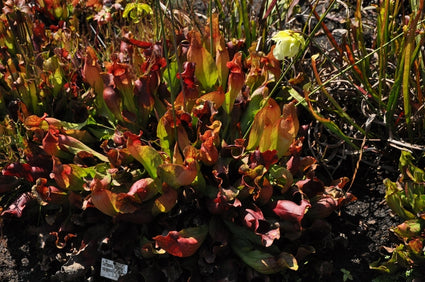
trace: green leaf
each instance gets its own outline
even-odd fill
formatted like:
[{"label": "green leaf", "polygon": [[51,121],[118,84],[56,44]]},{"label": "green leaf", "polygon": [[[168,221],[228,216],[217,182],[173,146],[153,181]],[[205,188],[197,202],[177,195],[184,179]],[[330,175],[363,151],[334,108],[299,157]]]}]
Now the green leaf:
[{"label": "green leaf", "polygon": [[232,248],[239,257],[248,265],[260,273],[265,274],[273,274],[281,272],[287,269],[296,270],[298,269],[298,265],[296,260],[294,256],[288,253],[284,252],[277,256],[274,256],[269,253],[255,249],[248,245],[244,245],[241,241],[237,241],[232,243]]},{"label": "green leaf", "polygon": [[294,256],[289,253],[280,251],[280,249],[275,245],[265,248],[262,244],[260,236],[258,236],[249,229],[239,226],[229,221],[224,221],[232,234],[232,239],[230,243],[233,250],[246,264],[263,274],[271,274],[278,273],[287,269],[296,270],[298,269],[298,265]]},{"label": "green leaf", "polygon": [[406,151],[402,151],[400,156],[399,163],[399,169],[403,174],[404,177],[408,177],[413,181],[417,183],[420,183],[425,181],[425,172],[421,169],[414,165],[413,162],[414,158],[411,153]]},{"label": "green leaf", "polygon": [[261,108],[261,101],[263,101],[263,95],[255,95],[253,94],[247,108],[244,112],[241,121],[241,129],[243,133],[247,132],[252,124],[253,121],[255,116]]},{"label": "green leaf", "polygon": [[[167,122],[165,116],[162,116],[159,121],[157,127],[157,137],[159,138],[160,142],[161,149],[169,156],[173,155],[172,154],[171,152],[172,144],[173,144],[175,140],[173,132],[170,129],[170,133],[167,129],[167,127],[165,123]],[[168,128],[170,128],[169,125]]]},{"label": "green leaf", "polygon": [[157,178],[157,169],[163,162],[161,155],[153,148],[149,146],[145,145],[141,145],[141,141],[139,140],[137,135],[130,133],[128,136],[127,147],[131,155],[138,161],[142,164],[149,175],[153,179]]},{"label": "green leaf", "polygon": [[305,107],[307,108],[308,106],[306,101],[305,98],[300,95],[296,90],[291,87],[283,87],[284,92],[285,90],[288,91],[289,95],[293,98],[295,99]]},{"label": "green leaf", "polygon": [[411,219],[415,218],[415,215],[411,212],[405,209],[402,198],[404,191],[400,188],[397,187],[397,183],[393,182],[389,179],[385,179],[383,184],[387,187],[386,192],[385,198],[388,205],[391,209],[394,212],[401,217],[405,219]]},{"label": "green leaf", "polygon": [[247,150],[253,150],[260,146],[262,151],[263,152],[269,149],[268,147],[271,141],[269,133],[270,134],[272,129],[272,125],[279,119],[281,115],[281,111],[279,106],[274,99],[271,98],[267,100],[266,104],[255,116],[251,129],[247,146]]},{"label": "green leaf", "polygon": [[202,46],[201,37],[199,33],[195,31],[191,31],[189,34],[191,42],[187,55],[188,61],[195,63],[195,75],[204,90],[210,90],[216,83],[218,79],[218,72],[217,67],[213,58],[211,54]]},{"label": "green leaf", "polygon": [[164,71],[163,76],[165,80],[167,83],[167,87],[170,92],[173,96],[174,97],[176,97],[180,90],[180,82],[178,78],[177,77],[178,69],[178,65],[176,61],[173,61],[168,65],[166,70]]},{"label": "green leaf", "polygon": [[395,233],[401,238],[403,238],[403,240],[407,241],[412,238],[420,236],[425,226],[425,224],[424,220],[416,218],[416,219],[407,220],[401,224],[400,224],[394,229],[394,233]]},{"label": "green leaf", "polygon": [[158,167],[158,176],[165,182],[172,187],[177,188],[181,186],[189,185],[196,179],[197,173],[196,162],[187,165],[173,164],[163,164]]},{"label": "green leaf", "polygon": [[99,159],[104,162],[109,162],[109,160],[105,155],[101,154],[94,150],[89,147],[82,142],[77,139],[67,135],[59,134],[59,145],[67,150],[73,154],[76,154],[82,151],[90,153]]},{"label": "green leaf", "polygon": [[53,95],[56,97],[60,92],[64,83],[63,78],[64,75],[62,70],[59,66],[55,71],[53,75],[51,76],[51,80],[53,87]]}]

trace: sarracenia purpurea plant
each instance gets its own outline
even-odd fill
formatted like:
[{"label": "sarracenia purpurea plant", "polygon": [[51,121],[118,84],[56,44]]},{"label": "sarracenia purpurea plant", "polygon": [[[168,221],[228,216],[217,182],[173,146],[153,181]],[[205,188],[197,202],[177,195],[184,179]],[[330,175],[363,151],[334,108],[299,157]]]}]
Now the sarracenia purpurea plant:
[{"label": "sarracenia purpurea plant", "polygon": [[[278,44],[266,52],[256,49],[256,38],[245,33],[245,40],[228,41],[220,30],[219,15],[211,13],[206,25],[185,30],[177,22],[182,13],[175,14],[172,4],[122,2],[107,6],[95,1],[84,2],[70,1],[63,4],[50,1],[40,1],[28,7],[23,1],[7,1],[3,7],[0,35],[2,45],[1,108],[3,121],[2,130],[11,135],[18,135],[13,146],[21,151],[13,158],[2,152],[8,158],[2,161],[1,187],[3,211],[2,217],[21,217],[30,202],[37,201],[46,220],[57,228],[58,247],[65,247],[68,240],[73,241],[77,252],[85,252],[87,244],[98,244],[102,238],[86,238],[77,230],[94,223],[73,221],[77,217],[89,213],[117,225],[131,223],[140,227],[140,232],[134,235],[140,243],[140,253],[146,264],[154,264],[160,259],[180,259],[194,269],[199,269],[198,262],[223,267],[229,257],[243,261],[239,269],[249,267],[262,274],[285,273],[288,269],[297,270],[315,250],[302,235],[306,231],[320,233],[320,226],[327,227],[323,219],[355,197],[342,189],[349,179],[341,178],[327,186],[315,176],[316,159],[302,155],[305,126],[299,122],[296,105],[288,91],[278,91],[284,76],[289,74],[285,59],[295,66],[306,46],[303,36],[295,31],[279,32],[273,40]],[[79,16],[90,20],[86,28],[76,21]],[[66,218],[67,229],[61,228],[61,218]],[[115,19],[125,27],[114,26]],[[87,251],[86,256],[98,256]]]}]

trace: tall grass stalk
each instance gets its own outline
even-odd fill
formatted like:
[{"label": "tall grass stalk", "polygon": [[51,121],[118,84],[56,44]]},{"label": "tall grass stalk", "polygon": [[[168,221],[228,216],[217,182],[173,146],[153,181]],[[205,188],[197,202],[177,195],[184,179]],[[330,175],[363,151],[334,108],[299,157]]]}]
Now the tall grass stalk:
[{"label": "tall grass stalk", "polygon": [[[160,0],[156,0],[156,8],[159,14],[160,22],[160,26],[164,56],[166,60],[168,77],[171,79],[170,62],[169,54],[167,46],[167,40],[165,31],[164,18],[165,16],[161,8],[160,4]],[[171,29],[172,39],[174,47],[174,50],[177,50],[177,45],[175,33],[174,16],[175,15],[171,14],[170,19],[172,25]],[[172,115],[174,124],[177,124],[176,120],[177,120],[174,102],[176,97],[175,96],[175,92],[171,89],[170,94],[171,92],[171,99]],[[182,74],[182,68],[180,64],[178,59],[176,57],[176,61],[178,66],[178,72]],[[171,1],[168,1],[168,6],[170,11],[173,11]],[[177,128],[178,127],[174,126],[174,136],[178,136]],[[184,90],[183,83],[182,79],[179,79],[181,86],[183,92]],[[169,150],[173,150],[172,146]],[[172,85],[169,86],[172,87]],[[184,96],[184,91],[183,94]]]},{"label": "tall grass stalk", "polygon": [[413,19],[409,23],[408,28],[406,32],[407,33],[406,40],[406,44],[404,49],[405,61],[404,59],[403,78],[403,82],[402,87],[403,97],[404,111],[407,129],[408,129],[408,135],[410,140],[413,140],[413,130],[411,121],[412,115],[411,107],[410,86],[410,81],[411,69],[416,56],[418,55],[418,47],[414,52],[415,43],[416,31],[419,20],[423,12],[424,0],[421,0],[419,6]]}]

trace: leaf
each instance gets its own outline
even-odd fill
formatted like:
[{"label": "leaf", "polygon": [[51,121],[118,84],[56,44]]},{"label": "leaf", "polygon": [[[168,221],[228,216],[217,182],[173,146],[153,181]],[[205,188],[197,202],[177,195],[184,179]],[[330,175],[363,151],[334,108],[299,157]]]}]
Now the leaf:
[{"label": "leaf", "polygon": [[27,163],[19,163],[15,162],[17,163],[12,163],[6,166],[2,171],[2,175],[5,176],[12,176],[20,178],[23,178],[30,182],[34,182],[38,177],[44,177],[49,174],[43,168],[32,166]]},{"label": "leaf", "polygon": [[119,211],[117,207],[116,206],[117,194],[114,193],[109,190],[105,189],[97,189],[91,192],[91,199],[94,206],[106,215],[113,216],[117,215]]},{"label": "leaf", "polygon": [[166,213],[168,212],[176,205],[177,201],[178,195],[177,191],[173,188],[167,185],[163,185],[163,194],[154,201],[154,204],[152,210],[153,215],[156,215],[160,213]]},{"label": "leaf", "polygon": [[218,160],[219,156],[219,153],[217,148],[215,147],[214,142],[214,135],[210,134],[212,135],[207,137],[205,136],[213,130],[209,130],[200,138],[204,140],[204,141],[201,145],[201,147],[199,151],[199,155],[201,160],[205,165],[210,166],[214,165]]},{"label": "leaf", "polygon": [[21,194],[8,208],[1,213],[1,216],[8,215],[14,216],[18,218],[22,216],[23,211],[27,204],[28,204],[34,199],[30,191],[25,193]]},{"label": "leaf", "polygon": [[268,88],[265,86],[261,86],[261,87],[256,89],[254,93],[251,95],[251,99],[248,105],[248,107],[244,112],[241,121],[241,128],[243,133],[245,133],[249,128],[255,117],[255,116],[261,108],[261,102],[265,99],[263,98],[268,96]]},{"label": "leaf", "polygon": [[306,194],[309,199],[311,199],[318,195],[322,195],[325,190],[325,187],[322,181],[315,177],[313,178],[307,178],[303,180],[299,180],[296,184],[296,186]]},{"label": "leaf", "polygon": [[[399,161],[399,169],[402,173],[404,177],[408,177],[411,180],[416,183],[420,183],[425,181],[425,173],[424,171],[413,164],[414,157],[412,156],[410,152],[405,151],[401,151],[401,153]],[[406,178],[405,181],[407,180]]]},{"label": "leaf", "polygon": [[58,158],[53,157],[53,169],[50,175],[50,177],[54,179],[59,187],[63,189],[68,189],[72,191],[82,191],[84,188],[86,178],[92,178],[95,176],[96,172],[95,168],[91,167],[81,167],[75,164],[62,164]]},{"label": "leaf", "polygon": [[153,238],[156,242],[157,245],[163,249],[168,253],[174,256],[181,257],[188,257],[193,255],[199,248],[202,244],[205,239],[208,232],[208,225],[200,225],[202,226],[187,228],[182,230],[178,232],[176,231],[171,231],[165,236],[158,235]]},{"label": "leaf", "polygon": [[58,134],[59,147],[64,148],[70,152],[74,154],[76,154],[80,152],[86,152],[90,153],[96,157],[100,160],[104,162],[109,162],[108,158],[105,155],[101,154],[94,150],[89,147],[79,140],[73,137],[62,134]]},{"label": "leaf", "polygon": [[270,247],[273,243],[276,238],[277,241],[280,237],[280,231],[278,225],[273,226],[265,219],[263,214],[261,210],[257,207],[254,209],[246,209],[245,211],[246,213],[244,217],[244,224],[250,229],[255,232],[255,234],[261,237],[262,245],[266,247]]},{"label": "leaf", "polygon": [[127,137],[127,147],[131,155],[144,166],[145,169],[148,173],[151,178],[155,179],[157,176],[157,167],[163,163],[161,156],[155,149],[149,146],[145,145],[141,145],[141,140],[138,138],[141,137],[130,132],[125,132],[125,136]]},{"label": "leaf", "polygon": [[401,217],[405,219],[412,219],[416,217],[413,213],[405,208],[403,204],[403,200],[402,197],[404,193],[403,189],[398,187],[397,183],[393,182],[392,181],[388,179],[384,179],[384,184],[386,187],[386,192],[385,199],[388,205],[391,209],[394,212]]},{"label": "leaf", "polygon": [[169,156],[171,156],[171,147],[175,140],[175,137],[173,132],[171,129],[167,115],[169,115],[169,111],[168,111],[159,119],[157,127],[157,135],[160,141],[161,149]]},{"label": "leaf", "polygon": [[263,152],[268,150],[271,148],[265,148],[267,140],[270,142],[270,135],[265,135],[264,132],[270,130],[265,128],[269,128],[280,118],[281,112],[279,106],[274,99],[271,98],[267,100],[266,104],[255,116],[249,137],[249,141],[247,146],[247,150],[252,150],[256,149],[262,139]]},{"label": "leaf", "polygon": [[404,222],[400,224],[393,230],[395,234],[400,237],[400,238],[406,242],[412,238],[421,236],[422,231],[423,232],[425,225],[425,220],[421,219],[416,218],[416,219],[407,220]]},{"label": "leaf", "polygon": [[133,183],[128,193],[128,195],[130,195],[135,196],[138,200],[142,201],[146,201],[150,199],[156,195],[160,190],[160,185],[159,181],[157,181],[151,178],[142,178],[144,179],[140,179]]},{"label": "leaf", "polygon": [[230,71],[228,82],[228,90],[225,95],[225,99],[223,107],[227,114],[230,114],[233,108],[235,100],[241,91],[244,85],[245,81],[245,74],[242,69],[242,54],[243,53],[239,52],[234,55],[234,59],[226,64]]},{"label": "leaf", "polygon": [[207,101],[215,105],[215,108],[218,109],[221,107],[224,102],[225,96],[225,94],[222,88],[223,87],[218,87],[218,90],[211,92],[208,93],[204,95],[197,99],[196,103],[199,104],[200,104],[203,102],[207,102]]},{"label": "leaf", "polygon": [[[295,103],[290,103],[285,105],[284,106],[282,112],[282,118],[275,122],[272,133],[267,137],[275,141],[269,150],[277,150],[279,158],[287,154],[290,146],[296,137],[298,133],[299,127],[299,123],[296,111]],[[264,135],[263,138],[267,138]]]},{"label": "leaf", "polygon": [[292,186],[293,182],[293,176],[290,172],[290,171],[283,167],[277,165],[273,165],[270,169],[269,177],[272,184],[277,186],[280,187],[282,195],[284,193]]},{"label": "leaf", "polygon": [[187,57],[188,61],[196,64],[195,69],[195,75],[200,83],[204,90],[208,90],[212,88],[216,84],[218,77],[218,73],[216,65],[210,53],[202,46],[201,37],[200,33],[194,30],[189,32],[188,37],[190,41],[190,46],[187,53]]},{"label": "leaf", "polygon": [[172,187],[177,188],[183,186],[189,185],[196,179],[197,173],[196,163],[193,162],[186,165],[174,164],[163,164],[158,167],[158,176],[165,182]]},{"label": "leaf", "polygon": [[178,65],[177,61],[174,61],[169,64],[168,65],[166,70],[164,71],[163,76],[165,80],[167,83],[167,87],[170,92],[174,97],[178,94],[180,87],[180,82],[178,78],[177,79],[178,69]]},{"label": "leaf", "polygon": [[50,78],[50,79],[52,82],[53,88],[52,90],[55,97],[59,94],[62,89],[64,82],[64,75],[62,70],[59,66],[54,72],[53,76],[52,74]]},{"label": "leaf", "polygon": [[[211,49],[216,55],[212,54],[216,59],[216,64],[218,72],[218,77],[221,85],[225,88],[226,86],[228,75],[229,70],[226,65],[229,60],[230,60],[229,53],[227,49],[225,44],[224,37],[220,32],[219,23],[219,17],[217,13],[213,13],[209,19],[208,18],[208,23],[205,28],[205,31],[208,36],[208,43],[212,42],[211,41],[211,32],[212,34],[212,41],[213,45]],[[213,28],[210,31],[210,25]]]},{"label": "leaf", "polygon": [[314,218],[325,218],[327,217],[338,208],[338,201],[332,197],[330,196],[321,196],[317,201],[313,203],[311,207],[308,211],[308,216]]},{"label": "leaf", "polygon": [[59,150],[59,139],[56,133],[55,134],[55,130],[49,129],[51,130],[48,130],[42,141],[42,147],[47,154],[53,156],[57,155],[57,154]]},{"label": "leaf", "polygon": [[306,200],[302,198],[300,205],[299,205],[292,201],[288,200],[278,200],[275,205],[273,209],[274,213],[280,217],[281,219],[293,222],[300,224],[303,218],[309,207],[311,207],[310,203]]},{"label": "leaf", "polygon": [[101,74],[101,68],[99,64],[97,62],[97,57],[95,51],[92,47],[88,46],[86,50],[86,54],[84,66],[82,71],[82,75],[84,79],[88,82],[91,87],[93,87],[94,91],[96,94],[97,99],[102,96],[104,84]]},{"label": "leaf", "polygon": [[38,178],[35,185],[32,188],[32,192],[33,194],[38,200],[41,205],[46,205],[50,203],[52,203],[61,204],[64,200],[68,199],[67,198],[68,193],[67,192],[50,185],[46,185],[47,183],[47,179],[43,178]]},{"label": "leaf", "polygon": [[265,274],[273,274],[278,273],[287,269],[296,270],[298,269],[298,265],[295,257],[291,254],[286,252],[282,252],[278,255],[274,255],[268,252],[256,249],[254,245],[248,241],[243,239],[235,239],[231,241],[231,246],[234,252],[248,265],[260,273]]}]

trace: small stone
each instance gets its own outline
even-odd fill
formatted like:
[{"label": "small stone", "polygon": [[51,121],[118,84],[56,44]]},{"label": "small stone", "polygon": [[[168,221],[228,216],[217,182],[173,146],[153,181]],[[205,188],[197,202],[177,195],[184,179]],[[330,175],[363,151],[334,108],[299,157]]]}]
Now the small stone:
[{"label": "small stone", "polygon": [[23,267],[27,267],[29,264],[29,259],[25,257],[21,259],[21,263]]}]

